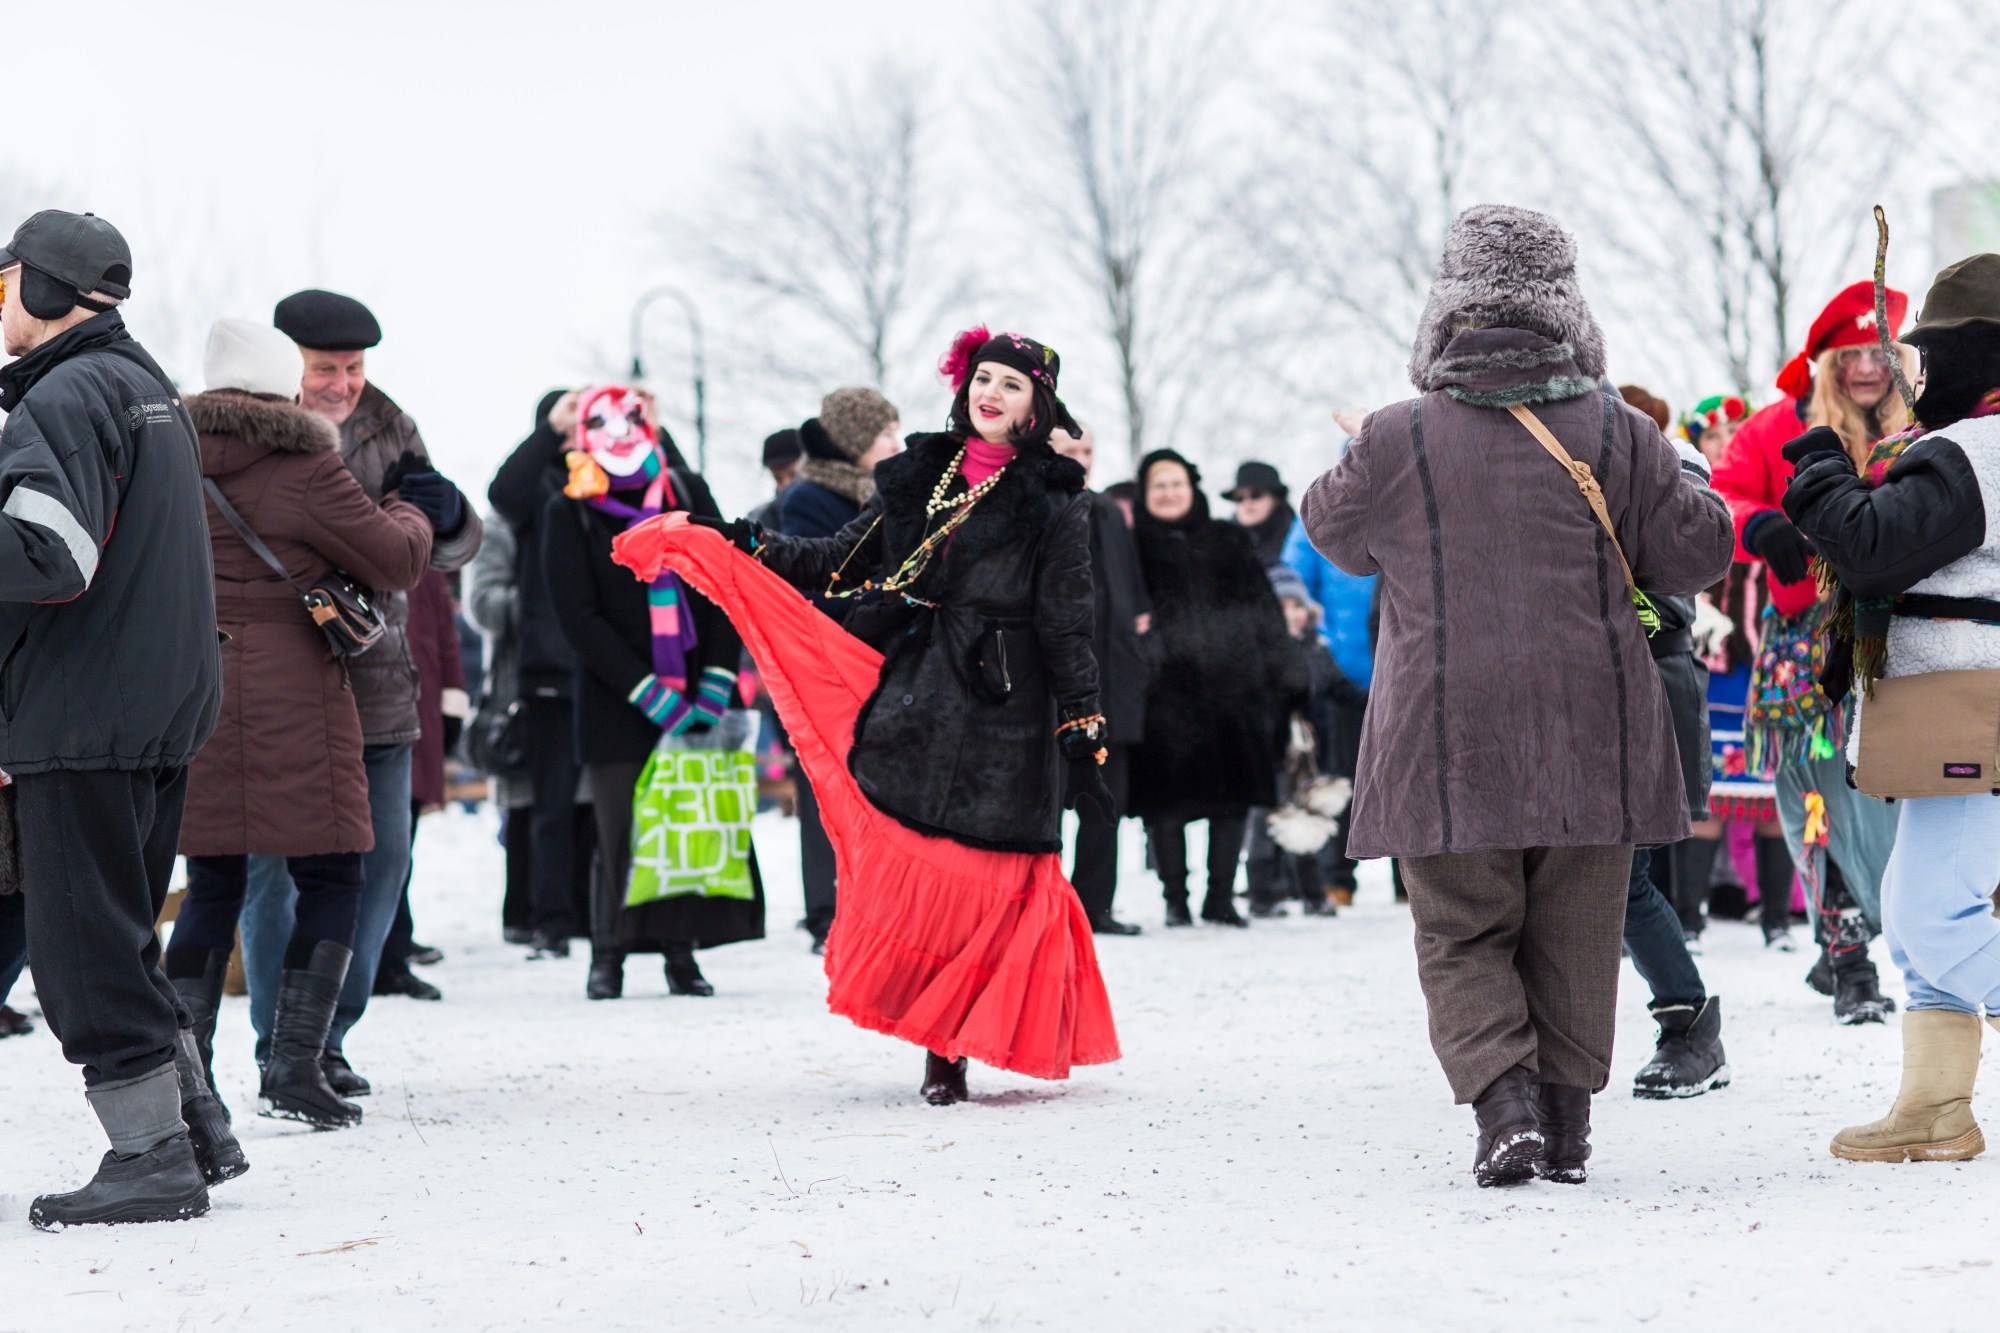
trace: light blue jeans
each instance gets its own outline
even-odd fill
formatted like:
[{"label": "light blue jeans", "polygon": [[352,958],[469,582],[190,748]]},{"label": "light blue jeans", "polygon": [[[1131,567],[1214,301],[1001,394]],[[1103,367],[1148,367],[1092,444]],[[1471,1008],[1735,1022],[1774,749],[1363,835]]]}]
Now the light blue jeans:
[{"label": "light blue jeans", "polygon": [[[328,1051],[342,1051],[345,1035],[362,1017],[372,990],[381,953],[399,907],[411,860],[411,745],[367,746],[364,755],[375,847],[361,859],[363,880],[352,958],[327,1043]],[[252,856],[240,925],[258,1064],[266,1063],[285,952],[292,933],[296,892],[282,857]]]},{"label": "light blue jeans", "polygon": [[1904,973],[1911,1009],[1943,1009],[2000,1014],[2000,919],[1994,916],[1993,894],[2000,881],[2000,797],[1980,795],[1913,799],[1900,802],[1899,832],[1883,886],[1884,926],[1893,963]]}]

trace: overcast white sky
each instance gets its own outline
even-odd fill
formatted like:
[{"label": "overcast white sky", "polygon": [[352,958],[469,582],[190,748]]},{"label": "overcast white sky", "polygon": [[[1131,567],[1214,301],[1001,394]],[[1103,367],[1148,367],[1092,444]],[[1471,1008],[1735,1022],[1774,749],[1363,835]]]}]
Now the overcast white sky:
[{"label": "overcast white sky", "polygon": [[[0,169],[41,185],[31,198],[5,198],[3,231],[33,208],[51,205],[98,212],[121,226],[136,251],[131,325],[197,386],[200,341],[160,329],[160,303],[198,311],[197,331],[219,314],[266,318],[275,299],[302,286],[324,286],[362,298],[380,318],[386,339],[370,356],[370,377],[414,414],[440,464],[474,494],[519,436],[542,389],[586,372],[593,348],[624,352],[631,294],[677,275],[646,223],[705,184],[717,161],[752,126],[783,114],[791,91],[889,49],[938,66],[989,35],[1004,10],[886,0],[839,4],[736,0],[725,4],[550,0],[353,0],[321,5],[283,0],[71,0],[53,5],[0,0],[7,13],[9,131],[0,142]],[[59,103],[30,84],[76,79],[77,95]]]}]

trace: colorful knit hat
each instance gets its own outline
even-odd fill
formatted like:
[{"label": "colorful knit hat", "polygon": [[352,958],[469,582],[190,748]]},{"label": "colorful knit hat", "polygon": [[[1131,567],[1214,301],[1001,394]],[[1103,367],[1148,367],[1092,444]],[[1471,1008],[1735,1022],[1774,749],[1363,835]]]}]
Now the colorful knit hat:
[{"label": "colorful knit hat", "polygon": [[1691,444],[1698,444],[1701,434],[1710,427],[1744,420],[1750,411],[1744,396],[1736,394],[1713,395],[1703,399],[1680,418],[1679,433]]}]

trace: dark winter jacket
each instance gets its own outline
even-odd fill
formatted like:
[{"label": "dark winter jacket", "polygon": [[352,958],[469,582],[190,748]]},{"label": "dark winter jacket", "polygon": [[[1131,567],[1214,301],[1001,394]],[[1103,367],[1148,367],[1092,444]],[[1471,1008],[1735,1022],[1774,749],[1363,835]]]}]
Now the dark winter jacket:
[{"label": "dark winter jacket", "polygon": [[1322,772],[1352,777],[1339,748],[1344,732],[1343,714],[1366,709],[1367,692],[1354,684],[1340,670],[1330,651],[1315,632],[1301,639],[1295,638],[1290,641],[1309,682],[1309,695],[1305,710],[1306,719],[1313,728],[1317,762]]},{"label": "dark winter jacket", "polygon": [[[379,600],[385,623],[384,640],[349,665],[365,738],[372,745],[414,742],[420,731],[418,673],[407,643],[407,599],[403,592],[385,591]],[[384,496],[383,483],[389,468],[406,452],[429,458],[415,421],[372,383],[366,386],[353,413],[339,427],[341,456],[368,496],[379,502]],[[436,534],[430,557],[431,568],[447,573],[460,569],[475,556],[483,535],[483,523],[469,502],[463,506],[464,522],[456,532]]]},{"label": "dark winter jacket", "polygon": [[[815,418],[800,428],[801,443],[806,453],[799,479],[778,494],[771,525],[783,536],[810,538],[831,538],[858,517],[865,502],[875,494],[872,478],[837,449]],[[833,601],[825,597],[822,589],[812,589],[812,600],[823,611],[841,621],[857,606],[854,600]]]},{"label": "dark winter jacket", "polygon": [[[191,770],[180,848],[187,855],[261,854],[279,856],[369,851],[374,844],[359,713],[346,673],[300,602],[299,593],[264,562],[216,511],[208,518],[217,620],[229,639],[222,647],[223,691],[219,726]],[[433,533],[422,512],[394,497],[379,505],[368,497],[339,457],[337,432],[322,418],[286,402],[219,390],[194,396],[187,404],[199,432],[203,472],[290,573],[304,585],[338,570],[379,591],[400,591],[415,585],[431,557]]]},{"label": "dark winter jacket", "polygon": [[[629,699],[636,686],[653,671],[651,619],[646,585],[611,560],[611,540],[626,529],[626,521],[558,493],[547,501],[539,527],[543,570],[558,619],[579,663],[572,683],[579,757],[586,764],[642,763],[651,756],[661,729]],[[691,588],[683,588],[698,640],[686,663],[688,680],[695,683],[706,668],[740,669],[741,639],[720,610]],[[720,516],[711,493],[701,476],[675,469],[668,473],[677,508],[704,515]]]},{"label": "dark winter jacket", "polygon": [[445,802],[447,741],[454,738],[464,722],[466,677],[460,653],[455,611],[446,577],[432,570],[410,592],[409,642],[420,680],[419,714],[423,731],[412,747],[411,794],[413,803],[421,807],[439,807]]},{"label": "dark winter jacket", "polygon": [[1274,804],[1289,714],[1304,704],[1307,690],[1303,666],[1288,636],[1277,598],[1245,530],[1233,523],[1210,518],[1205,498],[1197,492],[1193,509],[1181,519],[1167,524],[1140,507],[1134,528],[1145,581],[1153,600],[1158,666],[1147,698],[1148,734],[1133,756],[1130,812],[1146,819],[1179,819],[1224,816]]},{"label": "dark winter jacket", "polygon": [[544,573],[540,524],[552,497],[560,497],[568,475],[565,459],[567,440],[548,425],[548,414],[563,391],[548,392],[536,409],[534,428],[500,467],[489,487],[488,498],[495,511],[512,526],[517,546],[516,582],[519,625],[519,677],[522,694],[543,697],[568,697],[577,668],[576,656],[559,620]]},{"label": "dark winter jacket", "polygon": [[[935,608],[898,601],[849,617],[848,628],[886,651],[882,674],[858,721],[848,766],[874,805],[911,828],[976,847],[1033,852],[1058,850],[1061,785],[1055,730],[1059,715],[1084,716],[1098,711],[1098,674],[1091,647],[1093,610],[1087,502],[1082,467],[1041,445],[1017,457],[908,593]],[[896,569],[945,518],[926,518],[926,503],[962,447],[954,435],[912,435],[908,451],[877,465],[877,496],[841,534],[822,540],[775,538],[763,549],[766,564],[806,592],[822,591],[845,562],[845,581],[879,578]]]},{"label": "dark winter jacket", "polygon": [[1650,419],[1597,387],[1571,345],[1525,330],[1496,327],[1457,332],[1423,365],[1424,396],[1374,412],[1340,464],[1313,484],[1301,507],[1313,544],[1350,573],[1382,575],[1382,624],[1357,780],[1349,853],[1362,858],[1500,849],[1669,843],[1688,836],[1687,810],[1668,702],[1607,538],[1569,475],[1500,404],[1525,402],[1600,483],[1622,546],[1642,586],[1668,593],[1697,593],[1727,571],[1733,545],[1727,508],[1696,464],[1686,464]]},{"label": "dark winter jacket", "polygon": [[189,765],[215,726],[221,684],[214,593],[195,430],[167,377],[129,334],[115,311],[85,321],[0,369],[0,409],[8,413],[0,440],[0,768],[16,776],[54,770],[151,770]]},{"label": "dark winter jacket", "polygon": [[1099,666],[1101,707],[1107,719],[1108,739],[1117,744],[1138,744],[1146,735],[1146,699],[1156,667],[1155,637],[1137,633],[1136,619],[1154,611],[1141,569],[1137,549],[1121,505],[1099,493],[1090,495],[1090,533],[1095,612],[1094,655]]},{"label": "dark winter jacket", "polygon": [[1296,514],[1289,502],[1279,497],[1275,503],[1272,513],[1262,523],[1242,528],[1250,538],[1259,560],[1266,569],[1283,562],[1287,539],[1296,520]]}]

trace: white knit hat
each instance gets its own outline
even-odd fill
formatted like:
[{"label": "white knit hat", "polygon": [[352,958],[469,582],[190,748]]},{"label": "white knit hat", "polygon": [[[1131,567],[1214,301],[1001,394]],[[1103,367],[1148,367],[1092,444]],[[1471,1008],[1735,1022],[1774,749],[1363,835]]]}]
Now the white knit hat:
[{"label": "white knit hat", "polygon": [[292,340],[268,324],[224,317],[215,323],[208,337],[204,359],[204,377],[208,391],[231,390],[296,400],[300,390],[302,363],[298,347]]}]

